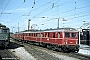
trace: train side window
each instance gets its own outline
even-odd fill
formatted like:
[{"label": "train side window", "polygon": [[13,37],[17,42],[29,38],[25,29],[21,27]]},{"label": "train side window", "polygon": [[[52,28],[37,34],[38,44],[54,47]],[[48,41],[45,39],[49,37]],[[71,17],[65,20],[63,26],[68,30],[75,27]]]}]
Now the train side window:
[{"label": "train side window", "polygon": [[3,29],[3,33],[7,33],[9,31],[7,29]]},{"label": "train side window", "polygon": [[45,37],[48,37],[47,34],[48,33],[45,33]]},{"label": "train side window", "polygon": [[40,37],[40,34],[38,32],[37,37]]},{"label": "train side window", "polygon": [[27,36],[29,36],[28,32],[26,35]]},{"label": "train side window", "polygon": [[44,37],[49,37],[49,33],[44,34],[47,36]]},{"label": "train side window", "polygon": [[30,37],[30,32],[29,35]]},{"label": "train side window", "polygon": [[32,33],[30,33],[30,36],[32,36]]},{"label": "train side window", "polygon": [[72,37],[76,37],[76,33],[72,33]]},{"label": "train side window", "polygon": [[42,37],[45,37],[45,32],[44,34],[43,32],[44,36]]},{"label": "train side window", "polygon": [[44,37],[44,33],[42,33],[42,37]]},{"label": "train side window", "polygon": [[49,34],[48,32],[48,36],[49,38]]},{"label": "train side window", "polygon": [[30,36],[32,36],[32,33],[30,33]]},{"label": "train side window", "polygon": [[35,36],[35,33],[33,33],[33,36]]},{"label": "train side window", "polygon": [[60,38],[60,33],[58,31],[58,38]]},{"label": "train side window", "polygon": [[53,38],[55,38],[55,33],[53,33]]},{"label": "train side window", "polygon": [[34,37],[34,32],[33,35]]},{"label": "train side window", "polygon": [[36,32],[36,36],[37,38],[37,34]]},{"label": "train side window", "polygon": [[36,32],[34,36],[36,37]]},{"label": "train side window", "polygon": [[65,32],[65,37],[70,37],[70,32]]}]

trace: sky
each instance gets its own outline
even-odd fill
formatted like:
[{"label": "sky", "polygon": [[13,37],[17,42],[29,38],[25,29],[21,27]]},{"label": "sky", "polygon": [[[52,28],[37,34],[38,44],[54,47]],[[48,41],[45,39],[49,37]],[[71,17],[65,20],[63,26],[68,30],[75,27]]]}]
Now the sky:
[{"label": "sky", "polygon": [[80,28],[84,23],[86,23],[90,22],[90,0],[0,0],[0,23],[4,24],[5,25],[10,28],[11,32],[17,32],[19,27],[19,31],[27,30],[28,28],[28,22],[29,18],[31,20],[30,22],[30,26],[32,26],[32,29],[42,29],[57,28],[58,26],[58,18],[59,20],[59,28],[66,27]]}]

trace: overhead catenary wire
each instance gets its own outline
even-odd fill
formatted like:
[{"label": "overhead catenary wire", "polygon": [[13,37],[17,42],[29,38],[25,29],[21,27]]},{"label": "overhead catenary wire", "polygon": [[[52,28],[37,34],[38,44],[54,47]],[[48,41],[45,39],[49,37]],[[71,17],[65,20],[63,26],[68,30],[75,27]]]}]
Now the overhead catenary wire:
[{"label": "overhead catenary wire", "polygon": [[65,18],[68,17],[75,16],[88,13],[90,12],[90,10],[86,10],[86,11],[79,12],[74,14],[68,14],[68,16],[64,16]]},{"label": "overhead catenary wire", "polygon": [[[85,16],[80,16],[71,18],[69,19],[79,18],[79,17],[90,16],[88,15],[83,15]],[[77,8],[76,9],[81,9],[85,8],[90,7],[90,6],[86,6]],[[61,13],[62,14],[75,10],[75,9],[70,9],[72,10],[69,10],[65,12]],[[41,14],[43,12],[42,10]],[[39,12],[38,16],[40,14]],[[81,12],[80,11],[80,13],[81,13]],[[86,13],[86,12],[85,11],[85,13]],[[37,16],[37,15],[36,14],[36,16]],[[45,18],[45,17],[44,16],[44,18]],[[63,18],[63,17],[62,16],[62,18]]]},{"label": "overhead catenary wire", "polygon": [[48,4],[49,4],[55,0],[52,0],[44,4],[39,7],[35,8],[36,9],[30,10],[31,11],[27,14],[29,15],[31,12],[41,8]]},{"label": "overhead catenary wire", "polygon": [[80,18],[81,17],[90,16],[90,14],[85,14],[87,15],[83,15],[71,18],[68,18],[68,20],[71,19]]},{"label": "overhead catenary wire", "polygon": [[[90,16],[89,10],[83,12],[79,12],[82,13],[88,13],[89,14],[77,16],[74,17],[66,19],[67,20],[79,18],[87,16]],[[51,21],[53,19],[48,20]],[[86,7],[81,7],[84,8]],[[55,20],[54,18],[53,20]],[[78,7],[78,9],[79,9],[79,8]],[[87,12],[87,11],[88,11],[89,12]],[[44,16],[44,18],[45,18],[45,17]],[[77,14],[78,15],[78,14],[80,13]]]},{"label": "overhead catenary wire", "polygon": [[[73,3],[73,1],[68,1],[62,4],[62,5],[57,5],[55,6],[55,4],[57,4],[60,0],[57,1],[55,3],[52,3],[52,6],[50,6],[48,8],[45,9],[44,10],[33,17],[37,17],[40,14],[46,11],[48,11],[56,7],[62,6],[69,3]],[[73,9],[68,11],[71,11],[76,9]],[[65,13],[68,12],[67,10],[66,12],[62,12]],[[76,2],[78,2],[77,0]],[[52,7],[52,8],[51,7]]]},{"label": "overhead catenary wire", "polygon": [[[51,6],[49,6],[49,9],[44,10],[41,12],[40,13],[40,14],[51,9],[52,5],[54,5],[53,8],[55,8],[55,3],[53,1]],[[74,10],[69,11],[71,10],[69,10],[65,12],[65,13],[70,12],[75,10],[75,7]],[[35,11],[33,8],[31,12],[34,11]],[[38,12],[37,14],[36,18],[38,16]],[[21,18],[19,17],[15,19]],[[77,6],[76,9],[78,9]],[[63,13],[64,15],[64,12],[62,12]],[[81,7],[80,9],[82,9]],[[36,2],[35,1],[35,3],[36,3]],[[58,6],[58,5],[57,4],[57,6]],[[87,8],[87,7],[86,6],[86,8]],[[37,9],[36,8],[36,10],[37,10]],[[21,17],[22,17],[22,16],[21,15]]]},{"label": "overhead catenary wire", "polygon": [[0,0],[0,12],[1,10],[0,14],[3,10],[3,7],[4,1]]},{"label": "overhead catenary wire", "polygon": [[[43,10],[44,10],[37,14],[37,15],[34,16],[33,18],[37,17],[39,15],[42,13],[46,11],[48,11],[51,10],[52,8],[54,8],[54,4],[56,4],[57,2],[60,1],[60,0],[57,1],[55,3],[53,3],[53,5],[50,6]],[[51,3],[52,3],[52,2]]]},{"label": "overhead catenary wire", "polygon": [[[11,20],[15,20],[22,17],[22,16],[26,16],[25,14],[22,15],[21,13],[20,16],[17,17]],[[26,1],[27,0],[24,0],[24,2],[20,4],[17,8],[21,7]],[[15,10],[10,13],[15,14],[14,12]],[[30,15],[27,15],[27,17],[28,16]],[[17,14],[16,13],[16,15],[17,15]]]},{"label": "overhead catenary wire", "polygon": [[[29,13],[27,15],[29,16],[31,12],[36,10],[48,4],[49,4],[55,0],[52,0],[39,7],[35,9],[29,11]],[[22,18],[23,15],[21,15]],[[20,18],[20,17],[16,17],[19,18]],[[13,20],[15,20],[14,18]],[[38,2],[38,1],[37,0],[37,2]],[[36,3],[36,2],[35,1],[35,3]]]},{"label": "overhead catenary wire", "polygon": [[33,4],[34,3],[32,7],[33,9],[36,2],[35,1],[35,0],[34,0]]},{"label": "overhead catenary wire", "polygon": [[[90,7],[90,6],[87,6],[76,8],[76,1],[75,4],[75,8],[64,12],[59,14],[62,14],[73,11],[74,10],[79,9],[86,8]],[[54,4],[53,3],[53,6],[56,7],[58,6],[54,6]]]},{"label": "overhead catenary wire", "polygon": [[7,4],[6,5],[1,13],[0,18],[1,16],[4,12],[8,5],[10,1],[11,0],[8,0]]},{"label": "overhead catenary wire", "polygon": [[[42,7],[48,4],[49,4],[55,0],[52,0],[39,7],[31,10],[30,11],[27,15],[29,16],[31,12],[41,8]],[[38,15],[45,11],[45,10],[43,11],[38,14],[36,15]],[[48,10],[46,8],[46,11],[50,10],[52,8],[48,9]],[[58,2],[59,1],[61,0],[58,0],[58,1],[54,3],[54,4]],[[64,3],[68,3],[70,2],[66,2]],[[56,7],[55,5],[54,7]],[[35,3],[36,3],[36,2],[35,1]],[[71,1],[71,3],[72,3],[72,2]],[[63,5],[64,5],[64,4],[63,3]],[[61,4],[61,6],[62,6],[62,5]],[[50,7],[51,7],[51,6],[50,5]]]}]

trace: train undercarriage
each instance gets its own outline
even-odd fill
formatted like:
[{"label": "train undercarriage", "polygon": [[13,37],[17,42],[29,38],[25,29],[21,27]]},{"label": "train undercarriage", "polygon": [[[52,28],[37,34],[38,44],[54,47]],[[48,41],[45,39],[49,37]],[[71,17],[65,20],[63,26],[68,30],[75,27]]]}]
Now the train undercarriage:
[{"label": "train undercarriage", "polygon": [[9,44],[9,41],[7,40],[3,40],[1,41],[0,39],[0,47],[5,48],[7,48]]},{"label": "train undercarriage", "polygon": [[[69,53],[69,52],[76,52],[77,53],[79,51],[79,45],[58,45],[58,44],[50,44],[51,43],[35,42],[35,41],[28,41],[28,40],[18,40],[18,41],[20,41],[24,43],[26,42],[26,43],[29,43],[33,45],[41,46],[49,49],[52,49],[52,50],[57,50],[57,51],[60,51],[65,53]],[[17,40],[17,39],[16,39]]]}]

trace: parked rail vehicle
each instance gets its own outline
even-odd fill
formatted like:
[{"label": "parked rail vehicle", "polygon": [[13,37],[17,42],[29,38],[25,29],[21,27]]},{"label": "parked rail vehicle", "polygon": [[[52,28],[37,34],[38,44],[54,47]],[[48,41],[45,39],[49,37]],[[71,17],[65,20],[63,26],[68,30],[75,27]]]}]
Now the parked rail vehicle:
[{"label": "parked rail vehicle", "polygon": [[90,47],[90,29],[82,29],[82,32],[80,34],[80,43],[82,44],[89,45]]},{"label": "parked rail vehicle", "polygon": [[78,52],[79,51],[78,38],[78,31],[76,29],[72,28],[60,28],[58,29],[54,29],[40,30],[32,30],[24,32],[19,33],[15,33],[13,36],[14,38],[19,40],[22,41],[28,42],[38,45],[46,47],[50,49],[61,51],[66,52]]},{"label": "parked rail vehicle", "polygon": [[0,24],[0,46],[5,48],[9,45],[10,39],[10,32],[9,28],[8,28],[4,25]]}]

